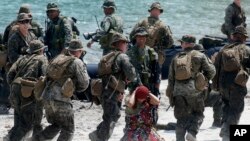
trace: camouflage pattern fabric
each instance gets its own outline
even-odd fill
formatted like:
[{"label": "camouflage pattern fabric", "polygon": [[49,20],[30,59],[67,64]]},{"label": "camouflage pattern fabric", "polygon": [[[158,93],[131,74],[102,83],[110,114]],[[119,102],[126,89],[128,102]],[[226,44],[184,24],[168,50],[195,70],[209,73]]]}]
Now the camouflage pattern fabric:
[{"label": "camouflage pattern fabric", "polygon": [[[103,121],[98,125],[97,130],[91,133],[92,134],[96,134],[94,135],[98,138],[97,140],[104,141],[109,139],[113,132],[116,123],[120,117],[120,109],[118,105],[119,101],[117,99],[120,93],[116,91],[110,87],[106,88],[105,87],[108,83],[109,79],[108,81],[109,76],[102,78],[103,86],[103,90],[104,90],[101,97],[101,102],[103,109]],[[135,79],[135,70],[132,64],[131,64],[127,55],[123,53],[119,54],[121,55],[118,55],[116,60],[115,61],[116,66],[116,70],[119,70],[114,74],[113,74],[118,80],[127,81],[125,80],[132,81]],[[92,139],[91,139],[92,141],[96,141]]]},{"label": "camouflage pattern fabric", "polygon": [[226,8],[225,13],[225,22],[222,26],[222,33],[226,34],[227,36],[231,36],[230,35],[235,29],[235,27],[240,25],[245,27],[247,26],[246,23],[246,18],[245,13],[243,8],[238,6],[234,3],[231,4]]},{"label": "camouflage pattern fabric", "polygon": [[[37,38],[42,39],[43,39],[43,33],[44,35],[42,28],[40,24],[35,21],[32,20],[30,24],[31,26],[31,27],[30,31],[33,32],[33,33]],[[10,34],[13,29],[11,28],[17,24],[17,23],[16,19],[15,21],[11,22],[5,29],[3,37],[3,43],[6,44],[7,44],[9,39],[11,36],[11,34]]]},{"label": "camouflage pattern fabric", "polygon": [[[194,83],[195,83],[193,77],[187,80],[175,80],[175,76],[174,63],[173,63],[176,58],[173,58],[169,69],[168,86],[167,90],[168,89],[170,94],[169,98],[173,97],[172,101],[174,106],[174,114],[177,120],[176,135],[176,137],[177,141],[184,141],[185,133],[187,132],[191,134],[192,136],[196,137],[197,134],[204,117],[203,115],[204,107],[204,99],[200,93],[202,92],[197,90],[196,89]],[[191,47],[184,49],[185,52],[189,52],[193,50],[194,54],[195,53],[191,60],[192,70],[192,76],[196,76],[194,74],[199,73],[197,72],[202,72],[207,79],[210,80],[214,77],[215,73],[215,68],[210,60],[203,53],[196,51]]]},{"label": "camouflage pattern fabric", "polygon": [[122,18],[117,15],[113,14],[112,14],[104,17],[104,18],[101,22],[101,29],[104,33],[100,38],[100,42],[99,42],[103,51],[103,56],[107,54],[111,51],[112,51],[111,43],[112,39],[113,32],[123,33],[123,22]]},{"label": "camouflage pattern fabric", "polygon": [[[64,73],[62,78],[58,80],[53,80],[49,77],[49,81],[47,81],[45,89],[43,93],[43,100],[45,103],[45,109],[47,121],[51,124],[33,138],[34,141],[46,140],[54,138],[58,133],[60,134],[57,140],[64,141],[71,141],[73,137],[74,129],[74,119],[73,106],[71,103],[71,99],[72,98],[63,96],[61,92],[62,90],[62,86],[66,79],[71,78],[75,87],[75,92],[80,93],[81,93],[86,90],[89,84],[89,77],[87,73],[86,67],[83,62],[79,59],[75,57],[75,60],[70,64],[68,66],[65,73]],[[56,57],[62,58],[64,58],[65,54],[61,54]]]},{"label": "camouflage pattern fabric", "polygon": [[[222,126],[220,134],[221,137],[225,138],[229,138],[229,125],[234,124],[238,124],[239,121],[244,108],[244,98],[247,93],[247,89],[246,86],[237,85],[234,81],[236,76],[238,72],[226,72],[222,67],[222,51],[220,51],[216,57],[215,59],[216,75],[213,80],[213,88],[221,93],[223,102],[223,111]],[[241,53],[241,67],[245,70],[246,68],[250,68],[250,64],[249,60],[250,56],[250,49],[244,44],[237,44],[239,45],[235,46],[236,48],[240,47],[244,53]],[[234,44],[236,43],[231,43]]]},{"label": "camouflage pattern fabric", "polygon": [[50,21],[47,25],[47,28],[45,32],[45,37],[44,39],[45,43],[48,47],[48,56],[50,60],[59,54],[60,54],[62,50],[68,46],[73,37],[73,35],[71,23],[66,17],[59,17],[58,19],[54,21]]},{"label": "camouflage pattern fabric", "polygon": [[152,17],[151,18],[150,16],[145,19],[144,19],[135,25],[135,26],[130,34],[130,39],[132,42],[135,31],[138,27],[145,27],[147,30],[149,34],[149,35],[147,38],[146,45],[150,47],[155,48],[156,51],[171,47],[172,46],[174,41],[173,42],[172,34],[170,28],[163,23],[160,19]]},{"label": "camouflage pattern fabric", "polygon": [[27,78],[38,78],[41,76],[45,75],[45,70],[48,64],[47,58],[45,56],[41,55],[26,55],[21,57],[13,64],[8,73],[7,78],[8,83],[11,84],[11,93],[9,98],[12,105],[14,109],[14,125],[8,134],[10,140],[17,141],[21,140],[26,134],[27,133],[33,128],[33,136],[42,130],[41,122],[43,114],[42,109],[43,111],[43,104],[40,102],[36,101],[33,95],[31,97],[25,98],[21,96],[21,85],[16,83],[13,83],[14,79],[18,77]]},{"label": "camouflage pattern fabric", "polygon": [[23,37],[20,32],[16,32],[9,38],[8,43],[8,58],[10,63],[13,64],[18,59],[20,55],[24,55],[27,54],[26,50],[28,49],[29,45],[29,44],[32,40],[36,39],[35,35],[33,33],[29,32],[30,33],[26,36],[28,37]]}]

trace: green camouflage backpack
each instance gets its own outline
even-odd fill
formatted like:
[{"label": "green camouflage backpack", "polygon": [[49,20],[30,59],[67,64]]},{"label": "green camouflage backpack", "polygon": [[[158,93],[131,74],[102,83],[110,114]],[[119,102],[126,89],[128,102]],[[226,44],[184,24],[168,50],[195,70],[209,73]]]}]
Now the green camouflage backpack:
[{"label": "green camouflage backpack", "polygon": [[61,54],[60,55],[56,57],[56,58],[52,60],[47,68],[47,75],[48,77],[53,79],[54,80],[58,80],[63,77],[64,74],[68,65],[73,62],[75,58],[71,56],[68,56]]},{"label": "green camouflage backpack", "polygon": [[238,46],[236,44],[232,44],[232,45],[225,46],[222,50],[222,64],[223,70],[228,72],[239,71],[241,69],[240,56],[240,47],[236,47]]},{"label": "green camouflage backpack", "polygon": [[191,78],[192,74],[191,69],[192,65],[191,63],[192,55],[194,51],[190,51],[192,52],[182,52],[178,54],[174,60],[174,65],[175,75],[175,79],[178,80],[185,80]]},{"label": "green camouflage backpack", "polygon": [[112,52],[111,52],[108,54],[102,57],[98,65],[98,74],[99,76],[108,75],[114,73],[114,64],[117,57],[120,53],[119,51],[114,51]]}]

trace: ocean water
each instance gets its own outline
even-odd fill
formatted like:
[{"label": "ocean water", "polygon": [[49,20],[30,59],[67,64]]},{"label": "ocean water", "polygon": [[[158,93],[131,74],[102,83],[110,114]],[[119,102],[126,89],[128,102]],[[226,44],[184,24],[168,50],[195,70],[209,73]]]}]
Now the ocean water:
[{"label": "ocean water", "polygon": [[[220,28],[224,20],[225,8],[234,0],[158,0],[162,5],[164,11],[160,18],[171,28],[175,40],[181,38],[182,35],[191,34],[197,37],[198,39],[205,35],[210,35],[223,36],[220,30]],[[81,34],[85,32],[94,32],[97,28],[95,17],[96,16],[99,22],[99,24],[104,16],[102,7],[103,0],[58,0],[54,1],[48,0],[0,0],[0,33],[4,32],[5,27],[16,18],[20,5],[26,3],[30,4],[31,10],[33,14],[33,19],[39,22],[45,28],[46,8],[47,2],[54,2],[58,3],[62,15],[74,17],[78,20],[77,25],[81,32]],[[141,19],[149,15],[148,10],[151,4],[154,0],[116,0],[117,9],[116,13],[124,19],[125,34],[130,33],[132,27]],[[86,49],[88,53],[85,58],[86,62],[91,63],[96,63],[101,56],[102,52],[97,42],[95,43],[91,49]],[[250,0],[242,0],[242,5],[245,10],[247,18],[247,24],[250,24]],[[82,41],[86,45],[87,41],[81,36]],[[250,32],[250,26],[248,26],[248,32]]]}]

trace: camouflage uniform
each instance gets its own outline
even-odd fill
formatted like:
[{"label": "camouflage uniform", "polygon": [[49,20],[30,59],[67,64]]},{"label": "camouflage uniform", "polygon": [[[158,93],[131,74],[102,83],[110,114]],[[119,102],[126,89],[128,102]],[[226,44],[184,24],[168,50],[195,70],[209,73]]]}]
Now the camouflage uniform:
[{"label": "camouflage uniform", "polygon": [[[174,41],[173,40],[171,31],[169,27],[170,26],[166,26],[165,23],[158,18],[150,16],[145,19],[142,20],[138,23],[135,26],[130,34],[130,38],[131,42],[133,40],[132,37],[134,36],[135,32],[135,30],[139,27],[145,27],[147,30],[149,34],[149,35],[147,38],[147,40],[146,45],[155,49],[155,50],[159,55],[160,58],[162,54],[163,56],[164,54],[163,49],[168,48],[172,46]],[[156,8],[160,10],[162,14],[163,10],[159,2],[154,2],[156,3],[153,3],[148,11],[150,12],[152,9]]]},{"label": "camouflage uniform", "polygon": [[13,64],[8,73],[7,78],[9,85],[11,85],[11,91],[10,100],[14,108],[14,125],[10,132],[8,136],[10,141],[20,141],[33,127],[33,136],[42,130],[41,122],[43,114],[43,106],[41,102],[35,100],[34,95],[27,97],[23,97],[21,93],[21,86],[18,80],[19,76],[23,79],[30,79],[34,80],[39,78],[40,76],[44,76],[46,68],[47,68],[48,62],[47,58],[43,55],[37,54],[38,51],[44,49],[44,45],[38,40],[33,40],[30,44],[30,54],[28,55],[22,56]]},{"label": "camouflage uniform", "polygon": [[[71,102],[71,98],[66,96],[62,94],[62,87],[69,77],[72,81],[75,89],[73,90],[77,93],[80,93],[86,90],[89,84],[89,77],[87,73],[86,67],[83,62],[79,59],[75,57],[71,56],[73,59],[65,69],[62,78],[61,76],[58,80],[54,80],[48,75],[48,71],[46,75],[48,79],[46,83],[45,89],[42,95],[42,98],[45,104],[45,110],[47,121],[51,124],[42,131],[31,140],[36,141],[52,140],[58,133],[60,134],[57,140],[60,141],[72,141],[75,128],[74,121],[74,115],[73,106]],[[69,49],[68,50],[72,51],[83,50],[82,44],[80,40],[72,40],[69,45]],[[53,60],[64,60],[65,56],[69,56],[71,55],[60,54]],[[50,66],[46,69],[48,70]]]},{"label": "camouflage uniform", "polygon": [[[248,72],[246,69],[250,67],[249,62],[250,55],[250,51],[249,47],[244,44],[243,42],[239,42],[235,41],[235,42],[229,45],[226,45],[218,54],[215,59],[215,63],[216,70],[217,72],[215,77],[213,80],[213,88],[221,93],[223,102],[223,109],[222,126],[220,134],[221,137],[223,137],[223,141],[228,141],[229,139],[229,126],[238,124],[242,113],[244,109],[244,98],[247,93],[247,87],[242,85],[236,84],[235,79],[239,71],[235,71],[231,72],[225,70],[223,66],[223,62],[222,51],[230,46],[239,50],[240,50],[240,59],[241,69],[246,70],[244,71]],[[241,34],[247,38],[248,36],[246,30],[243,26],[238,26],[233,33],[233,35],[236,34]]]},{"label": "camouflage uniform", "polygon": [[[115,32],[123,33],[123,22],[122,18],[117,15],[113,13],[109,15],[105,15],[105,16],[101,22],[101,36],[97,38],[100,38],[99,44],[100,42],[101,47],[103,50],[103,55],[105,55],[112,51],[111,43],[113,34]],[[113,0],[105,0],[102,6],[104,8],[113,8],[114,11],[116,8],[116,6]],[[98,39],[93,39],[96,40]]]},{"label": "camouflage uniform", "polygon": [[[45,33],[45,37],[44,39],[45,43],[48,47],[48,56],[50,60],[62,52],[65,48],[69,46],[69,43],[72,39],[73,35],[71,21],[66,17],[60,16],[56,17],[58,18],[52,19],[47,23],[47,27]],[[54,3],[49,3],[47,6],[47,12],[54,10],[57,11],[55,10],[59,11],[58,6]]]},{"label": "camouflage uniform", "polygon": [[230,36],[230,35],[235,29],[235,27],[240,25],[245,27],[247,26],[246,23],[246,18],[244,10],[242,7],[240,7],[234,3],[231,4],[226,8],[225,13],[225,22],[222,26],[221,31],[222,29],[222,33],[226,34],[229,38]]},{"label": "camouflage uniform", "polygon": [[[214,121],[212,125],[212,126],[217,127],[221,127],[222,113],[222,105],[223,103],[221,98],[221,94],[218,92],[211,90],[212,89],[212,85],[210,84],[208,84],[208,89],[207,89],[202,92],[203,98],[204,96],[204,101],[205,107],[212,107],[213,109],[213,115]],[[197,50],[203,53],[205,52],[205,51],[203,46],[199,44],[197,44],[194,46],[194,50]]]},{"label": "camouflage uniform", "polygon": [[[135,70],[132,64],[131,64],[127,55],[121,52],[114,61],[115,67],[116,72],[106,75],[102,77],[103,87],[103,91],[101,97],[101,102],[103,109],[103,121],[98,125],[97,130],[89,134],[89,137],[91,141],[107,141],[110,137],[112,134],[116,123],[120,117],[120,109],[118,105],[118,101],[117,99],[120,93],[117,90],[113,89],[109,86],[106,88],[109,82],[109,78],[112,74],[118,80],[126,82],[127,81],[133,81],[135,78]],[[117,42],[123,40],[123,41],[127,41],[127,39],[122,35],[118,34],[113,37],[111,44],[112,43]]]},{"label": "camouflage uniform", "polygon": [[[19,31],[17,32],[16,32],[9,38],[8,43],[8,58],[10,63],[13,64],[19,57],[21,55],[27,54],[26,50],[29,46],[29,44],[32,40],[36,39],[35,35],[33,33],[29,32],[29,33],[25,38]],[[18,15],[18,22],[24,21],[25,20],[29,20],[31,19],[27,14],[23,13],[22,13]]]},{"label": "camouflage uniform", "polygon": [[[42,28],[40,24],[35,21],[31,20],[30,26],[31,24],[31,29],[30,29],[34,34],[37,38],[42,39],[43,39],[43,33],[44,35]],[[17,26],[17,22],[19,21],[16,20],[14,21],[12,21],[5,29],[3,39],[4,44],[7,44],[9,39],[10,38],[13,31],[11,31],[16,29],[12,29],[16,24]],[[32,18],[31,13],[29,7],[25,6],[27,5],[22,5],[19,10],[18,14],[23,13],[29,14]]]},{"label": "camouflage uniform", "polygon": [[[192,77],[186,80],[177,80],[175,74],[175,65],[174,61],[178,58],[173,58],[169,70],[167,93],[168,96],[173,98],[174,114],[177,120],[176,135],[176,141],[185,141],[184,136],[185,138],[186,131],[188,132],[187,137],[192,135],[192,138],[196,138],[196,136],[203,121],[204,115],[203,116],[204,106],[204,101],[200,91],[195,88],[194,81],[194,77],[198,72],[202,72],[206,79],[208,80],[212,79],[215,74],[215,68],[210,60],[202,53],[193,49],[193,47],[188,47],[183,50],[187,53],[192,51],[191,64],[191,68]],[[184,42],[191,43],[195,43],[195,38],[191,36],[183,36],[181,41]]]}]

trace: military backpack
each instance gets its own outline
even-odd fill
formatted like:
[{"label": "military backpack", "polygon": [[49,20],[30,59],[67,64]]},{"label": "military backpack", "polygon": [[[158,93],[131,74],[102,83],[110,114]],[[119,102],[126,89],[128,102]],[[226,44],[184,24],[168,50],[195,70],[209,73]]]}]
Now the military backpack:
[{"label": "military backpack", "polygon": [[120,53],[119,51],[116,51],[112,52],[104,56],[103,56],[98,65],[98,75],[100,76],[112,74],[115,70],[114,66],[116,58],[117,58]]},{"label": "military backpack", "polygon": [[190,51],[192,52],[182,52],[177,55],[174,61],[175,78],[177,80],[186,80],[190,78],[191,78],[192,75],[191,70],[192,65],[191,63],[192,55],[194,51]]}]

